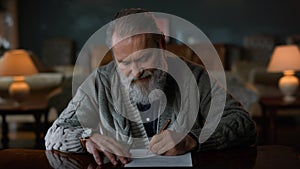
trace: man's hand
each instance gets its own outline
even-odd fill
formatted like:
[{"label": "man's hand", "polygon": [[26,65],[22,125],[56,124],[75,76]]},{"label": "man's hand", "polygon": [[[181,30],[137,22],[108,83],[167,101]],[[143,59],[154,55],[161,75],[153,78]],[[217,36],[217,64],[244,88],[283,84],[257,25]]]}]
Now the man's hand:
[{"label": "man's hand", "polygon": [[113,165],[117,165],[117,160],[119,159],[123,165],[129,162],[129,158],[130,156],[129,152],[122,147],[119,143],[112,138],[107,136],[102,135],[97,133],[98,134],[93,134],[88,140],[87,138],[86,145],[87,151],[91,154],[92,154],[97,164],[100,165],[104,164],[101,155],[103,155],[107,157]]},{"label": "man's hand", "polygon": [[[151,152],[161,155],[175,156],[176,155],[184,154],[187,152],[191,151],[196,148],[197,144],[195,140],[190,136],[186,134],[178,133],[172,131],[166,130],[165,130],[160,133],[156,135],[154,135],[149,144],[149,148]],[[178,144],[178,140],[182,140],[179,142]]]}]

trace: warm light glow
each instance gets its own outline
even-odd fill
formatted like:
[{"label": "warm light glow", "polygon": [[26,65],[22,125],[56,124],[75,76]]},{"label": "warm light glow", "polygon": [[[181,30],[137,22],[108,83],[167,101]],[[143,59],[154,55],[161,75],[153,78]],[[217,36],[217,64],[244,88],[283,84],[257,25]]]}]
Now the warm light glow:
[{"label": "warm light glow", "polygon": [[294,70],[292,71],[300,70],[300,54],[298,46],[294,45],[282,45],[276,47],[272,55],[270,63],[269,63],[267,71],[272,72],[282,72],[288,70]]},{"label": "warm light glow", "polygon": [[0,76],[14,76],[14,80],[12,84],[10,85],[9,90],[10,95],[17,101],[19,102],[24,100],[29,93],[30,92],[30,88],[28,84],[24,81],[24,76],[34,74],[38,72],[28,53],[25,50],[19,49],[15,50],[12,50],[5,52],[3,57],[0,62]]},{"label": "warm light glow", "polygon": [[32,61],[32,60],[30,56],[27,51],[20,49],[16,49],[18,50],[12,50],[5,52],[3,58],[1,59],[0,66],[0,76],[21,76],[34,74],[38,72],[35,66]]},{"label": "warm light glow", "polygon": [[280,78],[279,83],[279,87],[282,92],[284,95],[284,100],[288,102],[296,100],[295,99],[295,97],[293,95],[298,88],[299,85],[299,81],[297,77],[295,76],[293,71],[284,71],[284,76]]},{"label": "warm light glow", "polygon": [[278,85],[281,91],[284,95],[284,101],[290,102],[291,101],[295,100],[295,98],[293,95],[298,88],[299,84],[299,80],[298,79],[294,74],[295,71],[300,70],[300,55],[299,48],[295,45],[284,45],[280,46],[277,46],[274,51],[272,55],[272,57],[268,67],[267,71],[272,72],[283,72],[284,76],[280,79]]},{"label": "warm light glow", "polygon": [[19,102],[20,102],[26,99],[26,98],[29,94],[30,93],[30,89],[29,85],[25,82],[25,80],[24,76],[15,76],[14,79],[13,83],[11,84],[9,88],[9,92],[12,98],[13,98]]}]

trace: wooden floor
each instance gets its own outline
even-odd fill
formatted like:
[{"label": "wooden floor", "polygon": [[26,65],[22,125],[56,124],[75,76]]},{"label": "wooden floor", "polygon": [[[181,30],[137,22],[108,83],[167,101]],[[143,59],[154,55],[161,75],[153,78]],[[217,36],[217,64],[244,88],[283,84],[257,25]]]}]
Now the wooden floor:
[{"label": "wooden floor", "polygon": [[[278,126],[277,131],[277,137],[276,144],[285,145],[293,147],[300,153],[300,115],[296,116],[288,117],[281,117],[277,119]],[[10,123],[9,128],[9,140],[10,138],[9,147],[12,148],[21,148],[40,149],[44,149],[44,143],[39,144],[41,145],[35,146],[35,135],[32,131],[33,125],[32,123],[21,124],[23,123]],[[258,120],[254,120],[257,122],[258,138],[258,145],[262,145],[261,141],[260,128],[261,130],[260,125]],[[0,134],[2,134],[2,132],[0,129]],[[0,149],[2,149],[2,145],[1,144]]]}]

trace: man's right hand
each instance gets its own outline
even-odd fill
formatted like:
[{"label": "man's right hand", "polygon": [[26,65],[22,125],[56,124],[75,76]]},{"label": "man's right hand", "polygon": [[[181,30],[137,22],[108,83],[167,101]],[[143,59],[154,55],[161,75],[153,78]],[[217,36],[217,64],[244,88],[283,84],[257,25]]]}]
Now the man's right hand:
[{"label": "man's right hand", "polygon": [[91,136],[86,142],[86,148],[89,153],[92,154],[97,164],[100,165],[104,164],[101,155],[103,155],[107,157],[113,165],[117,165],[117,161],[118,159],[120,160],[122,164],[127,164],[130,160],[129,158],[130,156],[129,152],[122,147],[117,141],[110,137],[106,136],[96,133]]}]

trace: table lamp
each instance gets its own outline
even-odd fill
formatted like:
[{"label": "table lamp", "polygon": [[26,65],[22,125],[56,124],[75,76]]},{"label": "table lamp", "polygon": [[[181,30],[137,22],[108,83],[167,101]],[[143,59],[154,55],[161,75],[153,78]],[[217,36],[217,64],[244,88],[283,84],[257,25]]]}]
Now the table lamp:
[{"label": "table lamp", "polygon": [[299,85],[299,81],[297,77],[294,75],[296,70],[300,70],[300,54],[298,46],[294,45],[279,45],[281,46],[277,46],[273,52],[270,63],[269,64],[267,70],[269,72],[283,72],[284,75],[280,79],[278,84],[280,89],[284,96],[284,101],[289,102],[295,100],[295,97],[293,96]]},{"label": "table lamp", "polygon": [[25,82],[24,77],[25,76],[34,74],[38,72],[29,54],[26,50],[20,49],[16,49],[14,50],[10,50],[4,53],[3,57],[1,58],[0,67],[0,76],[13,76],[13,81],[10,85],[9,88],[9,92],[10,96],[18,102],[20,102],[24,100],[29,93],[30,89],[29,85]]}]

